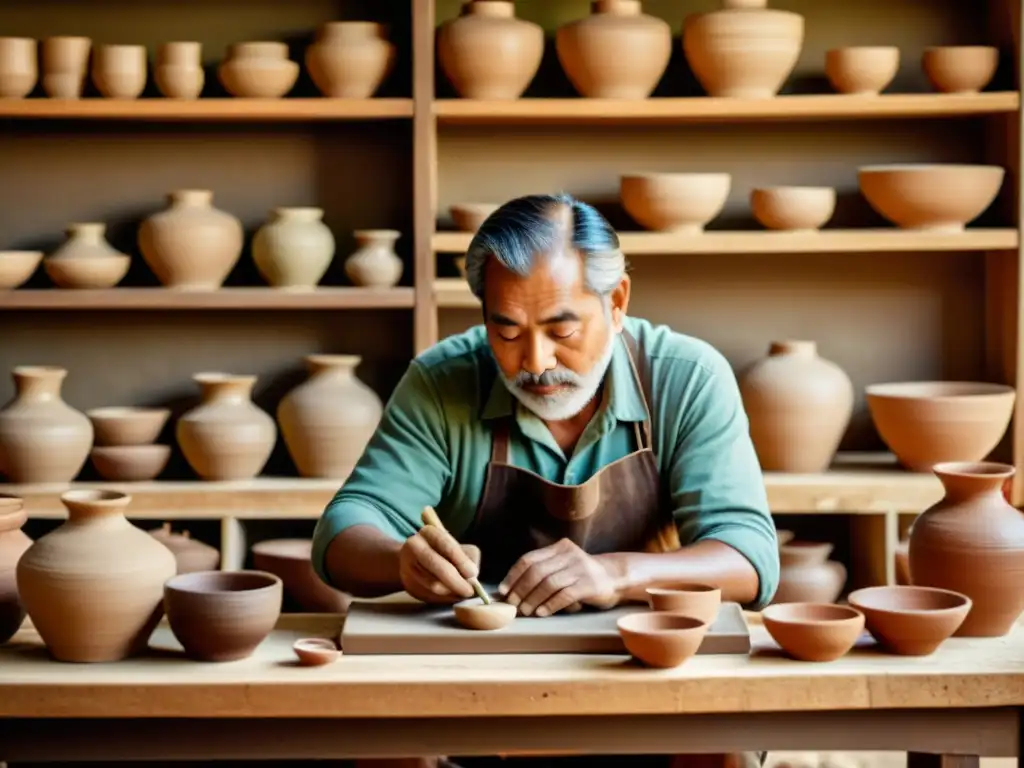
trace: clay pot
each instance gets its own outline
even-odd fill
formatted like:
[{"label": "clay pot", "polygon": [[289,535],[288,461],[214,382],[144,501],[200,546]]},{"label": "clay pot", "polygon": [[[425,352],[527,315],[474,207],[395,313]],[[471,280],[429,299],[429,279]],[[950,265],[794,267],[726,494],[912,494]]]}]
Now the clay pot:
[{"label": "clay pot", "polygon": [[892,46],[866,46],[862,47],[846,47],[829,50],[826,54],[825,73],[833,88],[839,93],[853,95],[877,95],[890,85],[898,72],[900,57],[899,48]]},{"label": "clay pot", "polygon": [[495,212],[500,206],[492,203],[461,203],[450,206],[450,214],[455,226],[459,231],[475,233],[491,214]]},{"label": "clay pot", "polygon": [[708,624],[694,617],[670,612],[637,612],[619,618],[617,622],[618,631],[628,652],[635,658],[648,666],[659,668],[677,667],[696,654],[708,630]]},{"label": "clay pot", "polygon": [[617,99],[644,99],[651,95],[667,69],[672,49],[672,35],[670,25],[663,20],[643,13],[640,0],[595,0],[591,5],[591,16],[564,25],[556,31],[556,49],[559,60],[569,80],[583,97]]},{"label": "clay pot", "polygon": [[850,378],[837,365],[818,356],[815,341],[777,341],[771,343],[767,356],[743,371],[739,378],[740,391],[750,424],[750,433],[763,471],[813,473],[825,471],[831,462],[852,415],[854,392]]},{"label": "clay pot", "polygon": [[767,228],[775,230],[802,231],[814,231],[820,229],[832,218],[836,203],[836,193],[833,187],[811,187],[790,186],[784,187],[759,188],[752,190],[750,198],[751,209],[756,219]]},{"label": "clay pot", "polygon": [[130,257],[114,249],[105,239],[106,225],[102,223],[77,223],[68,225],[66,230],[67,238],[59,248],[43,259],[43,266],[48,276],[58,287],[68,289],[103,289],[115,286],[125,277],[130,266]]},{"label": "clay pot", "polygon": [[64,493],[61,498],[69,513],[68,521],[35,542],[21,558],[17,567],[17,582],[24,607],[54,659],[71,662],[114,662],[144,651],[155,626],[163,614],[162,600],[164,582],[176,574],[175,558],[168,549],[124,518],[131,496],[115,491],[77,490]]},{"label": "clay pot", "polygon": [[118,99],[135,99],[141,94],[145,87],[147,79],[147,52],[144,45],[104,45],[98,47],[93,57],[92,70],[92,80],[103,97]]},{"label": "clay pot", "polygon": [[140,227],[138,240],[141,252],[147,264],[164,286],[183,290],[216,290],[220,287],[239,259],[243,248],[243,229],[239,219],[212,206],[213,193],[208,190],[178,190],[169,195],[169,208],[146,219]]},{"label": "clay pot", "polygon": [[896,655],[923,656],[933,653],[963,622],[971,607],[971,599],[961,594],[945,590],[910,586],[881,586],[856,590],[848,596],[848,604],[864,613],[867,629],[881,646]]},{"label": "clay pot", "polygon": [[0,290],[13,289],[19,287],[30,279],[43,259],[43,251],[0,251]]},{"label": "clay pot", "polygon": [[712,626],[717,618],[721,602],[721,589],[710,585],[692,584],[675,584],[663,587],[653,587],[646,589],[649,604],[652,610],[678,613],[696,618]]},{"label": "clay pot", "polygon": [[992,80],[996,73],[999,61],[999,50],[992,46],[938,46],[926,48],[922,57],[922,67],[929,81],[936,90],[945,93],[976,93],[984,89]]},{"label": "clay pot", "polygon": [[247,98],[281,98],[294,88],[300,69],[299,64],[288,59],[288,46],[284,42],[241,42],[228,47],[228,57],[220,64],[217,71],[220,82],[232,96]]},{"label": "clay pot", "polygon": [[38,80],[37,41],[31,38],[9,37],[0,37],[0,98],[9,99],[21,99],[28,95],[34,88]]},{"label": "clay pot", "polygon": [[793,541],[778,548],[781,567],[779,585],[772,604],[797,602],[810,603],[831,603],[837,599],[845,585],[847,574],[845,566],[841,562],[828,560],[833,548],[831,543]]},{"label": "clay pot", "polygon": [[135,446],[152,444],[158,437],[170,417],[170,410],[165,408],[121,407],[105,407],[88,410],[86,414],[93,426],[96,446]]},{"label": "clay pot", "polygon": [[765,628],[779,646],[789,655],[798,660],[812,662],[832,661],[846,654],[854,645],[863,631],[865,624],[865,616],[855,609],[847,606],[796,602],[769,606],[762,611],[761,615]]},{"label": "clay pot", "polygon": [[362,357],[354,355],[310,355],[305,358],[311,377],[287,394],[278,405],[277,417],[285,443],[301,475],[305,477],[346,478],[355,466],[378,425],[382,412],[382,402],[376,393],[356,377],[355,371]]},{"label": "clay pot", "polygon": [[620,180],[620,199],[625,210],[637,223],[648,230],[669,231],[678,234],[701,234],[705,226],[721,212],[727,200],[731,186],[731,175],[726,173],[641,173],[622,176]]},{"label": "clay pot", "polygon": [[1009,633],[1024,609],[1024,519],[1021,512],[1006,501],[1002,491],[1004,482],[1016,472],[1012,466],[998,463],[953,462],[935,465],[934,471],[944,486],[944,498],[917,517],[909,536],[909,564],[913,585],[946,589],[966,595],[973,603],[967,617],[954,634],[959,637],[999,637]]},{"label": "clay pot", "polygon": [[515,17],[515,3],[495,0],[476,0],[462,4],[461,16],[441,24],[437,34],[438,59],[444,74],[461,97],[471,99],[511,100],[519,98],[533,80],[540,66],[544,49],[544,31],[539,25]]},{"label": "clay pot", "polygon": [[252,248],[253,259],[260,274],[270,286],[284,288],[313,288],[319,283],[330,264],[335,252],[335,240],[331,231],[322,221],[324,212],[321,208],[308,207],[294,208],[281,207],[273,210],[271,219],[258,230],[253,239]]},{"label": "clay pot", "polygon": [[110,446],[94,447],[90,453],[91,461],[97,472],[103,479],[113,482],[142,482],[155,479],[165,469],[171,454],[170,445],[125,445],[123,446]]},{"label": "clay pot", "polygon": [[257,377],[216,373],[198,373],[192,378],[201,388],[201,400],[199,405],[181,416],[176,425],[177,440],[188,463],[199,476],[206,480],[233,480],[253,478],[261,472],[269,458],[276,440],[277,428],[273,419],[253,403],[251,398]]},{"label": "clay pot", "polygon": [[259,542],[252,547],[253,560],[255,568],[275,574],[282,579],[287,593],[303,611],[318,613],[344,613],[351,602],[350,596],[325,584],[314,571],[311,561],[312,541],[307,539],[277,539]]},{"label": "clay pot", "polygon": [[202,64],[202,46],[200,42],[189,41],[187,42],[169,42],[160,46],[157,55],[154,79],[158,88],[163,95],[169,98],[186,99],[197,99],[201,93],[206,80]]},{"label": "clay pot", "polygon": [[16,566],[23,553],[31,546],[32,540],[22,532],[21,528],[27,520],[27,513],[24,509],[22,499],[8,496],[0,496],[0,644],[6,643],[20,629],[25,616],[25,611],[19,598],[16,575]]},{"label": "clay pot", "polygon": [[353,284],[357,286],[379,288],[392,287],[398,283],[403,273],[403,262],[395,252],[395,243],[402,234],[394,230],[358,230],[353,233],[357,243],[357,250],[347,258],[344,266],[346,274]]},{"label": "clay pot", "polygon": [[93,443],[93,429],[88,417],[67,405],[61,398],[61,387],[67,372],[64,368],[41,366],[19,366],[12,371],[16,395],[0,411],[0,469],[12,483],[64,483],[72,481],[82,469]]},{"label": "clay pot", "polygon": [[683,51],[692,71],[709,96],[755,99],[772,98],[777,94],[797,63],[804,39],[804,17],[789,11],[767,9],[767,0],[722,0],[722,11],[688,15],[683,23]]},{"label": "clay pot", "polygon": [[219,550],[203,542],[192,539],[188,531],[184,530],[180,533],[172,533],[171,523],[164,523],[160,529],[149,532],[151,536],[168,548],[175,556],[178,574],[217,570],[220,567],[221,554]]},{"label": "clay pot", "polygon": [[393,67],[396,47],[387,40],[385,26],[379,23],[363,21],[327,22],[321,26],[315,43],[307,49],[305,57],[306,66],[315,85],[325,97],[363,99],[373,97]]},{"label": "clay pot", "polygon": [[77,99],[81,97],[88,71],[88,66],[92,42],[89,38],[70,36],[54,36],[42,40],[41,53],[43,75],[42,84],[44,92],[51,98],[66,99]]}]

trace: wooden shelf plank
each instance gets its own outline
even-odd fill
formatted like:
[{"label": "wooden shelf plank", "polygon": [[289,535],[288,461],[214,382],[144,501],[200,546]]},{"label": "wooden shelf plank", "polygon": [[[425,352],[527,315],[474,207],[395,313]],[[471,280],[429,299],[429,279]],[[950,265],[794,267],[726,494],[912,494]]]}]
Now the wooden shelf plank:
[{"label": "wooden shelf plank", "polygon": [[266,287],[247,287],[243,288],[225,288],[213,291],[181,291],[162,288],[117,288],[96,290],[41,289],[37,290],[21,289],[0,292],[0,310],[35,310],[48,309],[81,310],[302,310],[413,308],[414,303],[413,288],[404,287],[384,289],[349,287],[322,287],[310,290],[277,289]]},{"label": "wooden shelf plank", "polygon": [[[747,231],[708,231],[698,235],[681,235],[668,232],[619,232],[620,244],[627,255],[664,254],[739,254],[885,252],[985,251],[1017,249],[1019,240],[1018,230],[1011,228],[969,228],[961,234],[900,229],[894,227],[873,229],[827,229],[815,232],[798,232],[755,230]],[[472,238],[472,233],[458,232],[436,232],[432,240],[435,253],[465,253]]]},{"label": "wooden shelf plank", "polygon": [[563,99],[524,99],[505,101],[446,99],[434,101],[434,111],[440,124],[550,124],[583,123],[621,124],[638,123],[721,123],[754,121],[865,120],[869,119],[967,117],[1016,112],[1021,104],[1019,92],[990,92],[977,94],[887,94],[869,97],[834,94],[806,95],[790,95],[754,100],[703,97],[659,98],[631,101],[577,98]]},{"label": "wooden shelf plank", "polygon": [[246,121],[281,122],[405,119],[413,117],[412,99],[357,99],[301,98],[268,99],[214,98],[191,100],[152,98],[133,100],[117,100],[98,98],[72,100],[34,99],[0,101],[0,118],[72,120],[89,119],[139,121]]},{"label": "wooden shelf plank", "polygon": [[439,278],[434,281],[434,289],[435,297],[438,307],[449,308],[479,308],[480,302],[471,292],[467,282],[462,278]]}]

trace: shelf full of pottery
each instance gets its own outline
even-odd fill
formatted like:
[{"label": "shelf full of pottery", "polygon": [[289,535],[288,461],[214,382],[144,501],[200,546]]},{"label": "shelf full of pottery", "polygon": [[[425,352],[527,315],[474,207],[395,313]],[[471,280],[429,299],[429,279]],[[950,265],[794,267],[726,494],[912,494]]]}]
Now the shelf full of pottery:
[{"label": "shelf full of pottery", "polygon": [[[238,217],[214,207],[211,190],[178,190],[170,193],[168,208],[147,218],[138,229],[138,245],[144,261],[165,288],[196,291],[218,290],[241,258],[244,245],[244,229]],[[319,284],[335,256],[335,236],[322,220],[324,211],[314,207],[282,207],[272,210],[269,219],[257,230],[252,242],[252,258],[259,273],[272,289],[313,289]],[[61,289],[107,289],[118,285],[128,273],[132,257],[114,249],[105,238],[106,225],[102,222],[70,223],[65,242],[47,257],[38,251],[0,251],[0,289],[15,289],[28,281],[41,262],[51,282]],[[359,230],[354,233],[358,248],[344,262],[345,273],[354,286],[379,289],[393,287],[401,280],[404,264],[393,248],[402,233],[392,230]]]},{"label": "shelf full of pottery", "polygon": [[[45,96],[55,99],[81,99],[89,79],[103,98],[123,100],[140,98],[149,80],[147,47],[140,45],[109,44],[94,46],[91,38],[79,36],[52,36],[37,43],[36,39],[0,36],[0,98],[17,99],[28,97],[39,83]],[[324,23],[304,57],[309,75],[322,95],[329,98],[364,99],[373,97],[393,68],[396,52],[384,25],[366,20]],[[274,41],[251,41],[232,44],[216,70],[219,83],[233,97],[270,99],[285,97],[294,88],[300,73],[300,64],[290,60],[288,44]],[[205,84],[201,42],[175,41],[159,46],[152,75],[159,93],[170,99],[199,99]]]},{"label": "shelf full of pottery", "polygon": [[[770,99],[778,94],[797,65],[804,43],[805,19],[800,13],[768,8],[768,0],[722,0],[720,11],[689,14],[683,21],[682,47],[688,65],[708,96],[743,99]],[[594,0],[590,16],[563,24],[555,34],[556,55],[563,71],[580,96],[597,99],[648,99],[667,71],[673,47],[671,26],[665,20],[643,13],[640,0]],[[464,4],[459,16],[440,25],[437,41],[439,61],[444,74],[460,97],[475,100],[512,100],[520,98],[536,77],[544,54],[544,31],[538,24],[516,17],[513,1],[475,0]],[[894,81],[900,65],[900,50],[894,46],[841,47],[827,51],[823,67],[830,83],[837,93],[866,98],[880,93]],[[977,93],[989,85],[997,71],[1000,53],[994,46],[933,46],[924,52],[920,63],[933,88],[940,93]],[[504,56],[489,55],[500,50]]]}]

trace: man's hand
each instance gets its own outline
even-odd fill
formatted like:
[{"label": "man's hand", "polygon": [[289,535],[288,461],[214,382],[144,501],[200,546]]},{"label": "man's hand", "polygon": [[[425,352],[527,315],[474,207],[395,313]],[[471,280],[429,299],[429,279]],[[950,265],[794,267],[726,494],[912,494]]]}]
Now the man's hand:
[{"label": "man's hand", "polygon": [[475,591],[466,579],[477,577],[479,569],[480,550],[472,545],[461,545],[447,532],[432,525],[427,525],[405,541],[399,553],[399,573],[404,589],[415,598],[424,602],[447,604],[474,597]]},{"label": "man's hand", "polygon": [[569,539],[563,539],[550,546],[527,553],[511,569],[498,589],[510,604],[518,606],[521,614],[543,617],[565,610],[577,610],[584,604],[600,608],[611,608],[619,602],[617,578],[601,558],[589,555]]}]

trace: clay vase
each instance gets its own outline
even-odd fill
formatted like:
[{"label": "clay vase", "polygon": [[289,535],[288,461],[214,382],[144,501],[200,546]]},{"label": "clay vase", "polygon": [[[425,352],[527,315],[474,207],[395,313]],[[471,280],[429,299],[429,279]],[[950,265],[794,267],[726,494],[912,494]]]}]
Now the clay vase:
[{"label": "clay vase", "polygon": [[793,541],[778,548],[781,568],[779,585],[772,603],[832,603],[838,598],[846,582],[847,574],[845,566],[841,562],[828,560],[834,546],[826,542],[813,542]]},{"label": "clay vase", "polygon": [[153,630],[163,614],[163,584],[177,572],[174,554],[144,531],[128,522],[124,513],[132,497],[116,491],[78,490],[65,492],[60,499],[68,510],[68,521],[39,539],[22,556],[17,567],[17,583],[24,607],[52,656],[62,662],[111,662],[145,651]]},{"label": "clay vase", "polygon": [[0,496],[0,644],[6,643],[20,628],[26,615],[18,594],[16,575],[16,566],[23,553],[31,546],[32,540],[22,532],[21,528],[27,520],[27,513],[24,509],[22,499],[8,496]]},{"label": "clay vase", "polygon": [[64,483],[72,481],[81,470],[92,447],[94,431],[90,420],[82,413],[68,406],[61,398],[62,383],[68,372],[64,368],[39,366],[21,366],[12,370],[16,396],[0,410],[0,469],[12,483]]},{"label": "clay vase", "polygon": [[475,0],[463,4],[460,16],[442,24],[438,30],[437,43],[439,61],[444,74],[461,97],[471,99],[513,100],[520,97],[533,80],[540,66],[544,50],[544,31],[539,25],[515,17],[514,2],[491,0]]},{"label": "clay vase", "polygon": [[172,532],[170,523],[164,523],[160,529],[149,532],[151,536],[169,549],[175,556],[178,574],[215,570],[219,567],[221,556],[219,550],[200,541],[192,539],[187,530],[177,533]]},{"label": "clay vase", "polygon": [[71,36],[54,36],[43,39],[41,49],[42,71],[42,84],[44,92],[51,98],[66,99],[77,99],[81,97],[87,75],[92,42],[90,38]]},{"label": "clay vase", "polygon": [[114,249],[106,240],[106,224],[91,222],[69,224],[66,229],[66,241],[42,261],[48,277],[60,288],[69,289],[101,289],[114,287],[125,277],[130,267],[130,257]]},{"label": "clay vase", "polygon": [[255,265],[265,281],[273,287],[298,289],[315,287],[322,278],[330,264],[335,252],[335,240],[331,231],[323,222],[324,209],[311,207],[295,208],[282,208],[274,209],[271,219],[258,230],[252,242],[252,252]]},{"label": "clay vase", "polygon": [[213,193],[208,190],[179,190],[169,194],[169,209],[148,217],[140,226],[138,239],[143,258],[162,284],[169,288],[188,290],[216,290],[221,286],[241,256],[244,233],[239,219],[212,206]]},{"label": "clay vase", "polygon": [[740,391],[750,424],[750,433],[763,471],[809,473],[822,472],[828,468],[852,415],[854,392],[850,378],[837,365],[818,356],[815,341],[777,341],[770,344],[768,355],[740,374]]},{"label": "clay vase", "polygon": [[797,63],[804,39],[804,17],[794,12],[768,9],[766,0],[722,0],[722,10],[687,16],[683,26],[683,50],[691,69],[709,96],[755,99],[772,98],[777,94]]},{"label": "clay vase", "polygon": [[315,85],[325,97],[364,99],[373,97],[393,67],[396,47],[387,40],[385,26],[379,23],[362,21],[327,22],[321,26],[315,43],[307,49],[305,57],[306,66]]},{"label": "clay vase", "polygon": [[261,472],[269,458],[276,440],[277,430],[274,420],[252,402],[251,396],[257,378],[253,376],[240,376],[217,373],[200,373],[192,377],[201,387],[201,400],[199,405],[181,416],[176,425],[177,440],[188,463],[199,476],[206,480],[233,480],[253,478]]},{"label": "clay vase", "polygon": [[347,276],[354,285],[363,287],[382,288],[392,287],[397,284],[403,274],[403,263],[394,250],[395,243],[401,235],[397,230],[360,230],[353,233],[358,247],[346,260],[344,267]]},{"label": "clay vase", "polygon": [[277,417],[286,446],[302,476],[343,479],[349,475],[376,429],[382,414],[382,402],[376,393],[354,375],[362,357],[354,355],[313,355],[305,358],[310,374],[309,379],[288,393],[281,401],[277,410]]},{"label": "clay vase", "polygon": [[205,75],[202,65],[202,43],[193,41],[185,42],[169,42],[162,45],[158,50],[154,77],[157,87],[165,97],[180,99],[195,99],[199,97],[205,83]]},{"label": "clay vase", "polygon": [[92,69],[92,80],[103,97],[118,99],[134,99],[139,97],[144,89],[147,81],[147,52],[144,45],[104,45],[97,48],[93,58]]},{"label": "clay vase", "polygon": [[597,0],[591,3],[591,13],[589,17],[568,23],[556,31],[556,49],[559,60],[568,78],[580,95],[592,98],[625,99],[643,99],[649,97],[663,76],[671,58],[672,40],[670,25],[663,20],[643,13],[640,0]]},{"label": "clay vase", "polygon": [[933,470],[945,489],[944,498],[917,517],[909,534],[909,561],[911,582],[915,586],[936,587],[962,593],[974,601],[970,612],[954,635],[960,637],[999,637],[1008,634],[1024,608],[1024,515],[1006,501],[1002,484],[1016,472],[1012,466],[998,463],[949,462],[935,465]]},{"label": "clay vase", "polygon": [[28,95],[34,88],[38,80],[37,41],[31,38],[0,37],[0,99],[21,99]]}]

